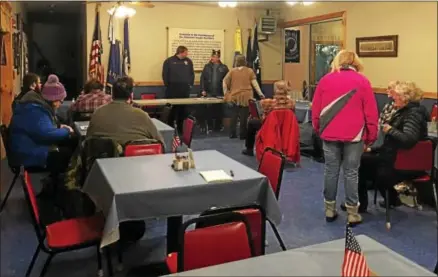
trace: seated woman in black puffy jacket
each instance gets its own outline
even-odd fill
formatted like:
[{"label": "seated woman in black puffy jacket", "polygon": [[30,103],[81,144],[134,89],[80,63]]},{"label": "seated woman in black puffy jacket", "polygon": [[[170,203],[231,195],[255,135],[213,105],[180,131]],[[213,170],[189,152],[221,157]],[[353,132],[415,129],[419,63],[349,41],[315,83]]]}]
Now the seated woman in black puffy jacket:
[{"label": "seated woman in black puffy jacket", "polygon": [[[420,103],[422,96],[422,91],[418,88],[414,82],[400,82],[395,86],[393,96],[394,104],[396,111],[388,122],[381,127],[385,136],[383,145],[375,149],[371,148],[366,148],[361,160],[359,172],[359,199],[360,205],[359,212],[366,212],[368,203],[367,186],[367,181],[372,181],[378,188],[383,197],[385,198],[385,190],[389,189],[389,199],[385,199],[392,207],[400,205],[400,201],[393,186],[404,180],[415,178],[424,174],[424,172],[415,172],[397,171],[393,169],[396,155],[398,149],[409,149],[416,145],[420,140],[424,140],[427,136],[427,121],[429,116],[425,108]],[[384,201],[379,204],[384,207],[386,206]]]}]

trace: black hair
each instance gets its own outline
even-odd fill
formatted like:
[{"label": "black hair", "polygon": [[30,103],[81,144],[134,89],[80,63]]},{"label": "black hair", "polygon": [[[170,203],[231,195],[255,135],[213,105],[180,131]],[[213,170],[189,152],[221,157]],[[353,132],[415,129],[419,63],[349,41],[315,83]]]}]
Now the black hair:
[{"label": "black hair", "polygon": [[212,56],[218,56],[220,59],[221,55],[221,51],[219,50],[212,50]]},{"label": "black hair", "polygon": [[118,79],[117,80],[113,85],[112,90],[113,99],[116,100],[127,100],[130,98],[133,91],[134,84],[134,80],[130,77],[129,76],[125,76]]},{"label": "black hair", "polygon": [[27,73],[23,78],[23,82],[22,93],[26,93],[31,90],[31,86],[36,83],[38,86],[38,83],[39,79],[40,79],[38,75],[34,73]]},{"label": "black hair", "polygon": [[88,81],[87,82],[84,86],[84,92],[85,94],[89,93],[93,90],[103,90],[104,86],[103,85],[99,80],[95,79],[92,79]]},{"label": "black hair", "polygon": [[188,48],[184,46],[178,46],[176,50],[176,55],[183,53],[189,50],[188,49]]}]

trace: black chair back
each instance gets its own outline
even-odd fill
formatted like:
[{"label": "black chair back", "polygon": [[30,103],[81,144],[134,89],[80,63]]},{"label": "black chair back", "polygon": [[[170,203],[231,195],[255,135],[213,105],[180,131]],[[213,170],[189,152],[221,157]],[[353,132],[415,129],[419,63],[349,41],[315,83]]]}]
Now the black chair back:
[{"label": "black chair back", "polygon": [[3,124],[0,127],[1,135],[5,151],[6,156],[8,161],[8,164],[11,170],[14,174],[19,173],[20,168],[19,167],[13,160],[13,158],[10,151],[9,136],[9,130],[7,126]]}]

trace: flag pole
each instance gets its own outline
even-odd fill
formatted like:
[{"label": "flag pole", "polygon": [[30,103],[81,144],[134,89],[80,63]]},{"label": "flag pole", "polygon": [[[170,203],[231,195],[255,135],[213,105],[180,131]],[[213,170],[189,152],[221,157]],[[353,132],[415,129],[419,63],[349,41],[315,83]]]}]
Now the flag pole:
[{"label": "flag pole", "polygon": [[[179,136],[177,129],[177,124],[175,119],[174,124],[174,128],[176,136]],[[175,147],[175,153],[174,151],[175,157],[176,160],[177,156],[177,150],[178,146]]]}]

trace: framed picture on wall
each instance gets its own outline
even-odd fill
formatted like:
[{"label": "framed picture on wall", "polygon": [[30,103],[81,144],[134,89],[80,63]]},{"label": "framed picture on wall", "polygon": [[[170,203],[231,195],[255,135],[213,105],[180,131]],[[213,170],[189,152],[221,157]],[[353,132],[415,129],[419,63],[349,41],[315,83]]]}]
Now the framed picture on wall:
[{"label": "framed picture on wall", "polygon": [[363,37],[356,38],[356,52],[359,57],[398,57],[398,35],[387,35],[389,36]]},{"label": "framed picture on wall", "polygon": [[288,63],[300,63],[300,30],[287,30],[286,28],[285,33],[285,62]]}]

